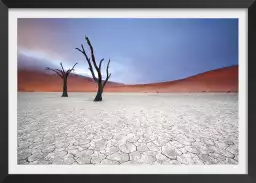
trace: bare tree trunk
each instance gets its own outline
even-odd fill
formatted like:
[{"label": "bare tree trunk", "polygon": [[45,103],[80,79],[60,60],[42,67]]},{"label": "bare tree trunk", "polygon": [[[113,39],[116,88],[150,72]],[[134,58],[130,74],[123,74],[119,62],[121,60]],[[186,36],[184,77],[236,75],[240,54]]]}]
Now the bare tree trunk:
[{"label": "bare tree trunk", "polygon": [[100,83],[98,83],[98,87],[97,94],[94,100],[95,102],[100,101],[102,101],[103,85]]},{"label": "bare tree trunk", "polygon": [[[84,55],[89,66],[88,70],[89,69],[95,82],[97,82],[98,86],[97,94],[94,100],[95,102],[100,101],[102,101],[102,95],[104,87],[108,81],[111,75],[111,73],[109,73],[109,67],[110,59],[109,59],[106,70],[107,76],[104,82],[103,83],[101,69],[102,63],[104,59],[101,59],[99,63],[99,65],[97,65],[96,60],[94,55],[94,51],[90,41],[88,37],[85,36],[85,40],[86,40],[88,45],[89,45],[91,53],[91,60],[87,55],[85,50],[83,44],[81,44],[81,48],[83,49],[75,48],[79,51]],[[98,78],[96,78],[93,68],[93,65],[98,75]]]},{"label": "bare tree trunk", "polygon": [[77,64],[78,63],[74,64],[75,65],[71,68],[73,69],[68,69],[66,72],[64,69],[62,63],[60,63],[62,70],[58,69],[52,69],[48,67],[46,67],[46,70],[50,70],[54,72],[60,76],[63,80],[63,90],[62,97],[68,97],[67,84],[67,80],[69,75],[73,70],[74,72],[74,68]]},{"label": "bare tree trunk", "polygon": [[63,80],[63,90],[62,97],[68,97],[67,86],[67,77],[64,77]]}]

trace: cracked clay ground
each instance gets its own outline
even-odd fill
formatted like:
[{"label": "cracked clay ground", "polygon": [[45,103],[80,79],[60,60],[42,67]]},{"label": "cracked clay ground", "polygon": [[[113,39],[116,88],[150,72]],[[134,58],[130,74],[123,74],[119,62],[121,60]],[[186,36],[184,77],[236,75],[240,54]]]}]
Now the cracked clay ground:
[{"label": "cracked clay ground", "polygon": [[108,93],[104,94],[102,102],[96,103],[92,101],[95,93],[69,93],[69,98],[61,98],[59,93],[18,93],[18,100],[18,164],[96,164],[115,165],[120,164],[124,165],[133,164],[164,164],[168,165],[191,164],[238,164],[238,94],[224,94],[148,94]]}]

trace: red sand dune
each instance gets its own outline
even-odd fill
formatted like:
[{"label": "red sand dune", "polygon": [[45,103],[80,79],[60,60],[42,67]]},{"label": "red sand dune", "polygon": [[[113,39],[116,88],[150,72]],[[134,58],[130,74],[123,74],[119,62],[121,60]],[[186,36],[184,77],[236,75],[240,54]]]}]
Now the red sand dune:
[{"label": "red sand dune", "polygon": [[[18,73],[18,91],[33,92],[58,92],[62,91],[63,81],[57,74],[50,74],[46,72],[41,71],[19,70]],[[78,92],[82,91],[93,92],[97,90],[97,86],[93,79],[91,78],[73,74],[70,74],[68,78],[68,91],[73,92]],[[106,86],[108,85],[110,86],[114,86],[123,85],[123,84],[112,82],[108,82]]]},{"label": "red sand dune", "polygon": [[[106,92],[160,92],[158,93],[169,92],[238,92],[238,66],[231,66],[206,72],[180,80],[157,83],[148,84],[132,85],[125,85],[118,83],[112,82],[108,82],[104,90]],[[60,92],[62,89],[62,81],[60,77],[56,75],[50,75],[45,72],[29,71],[22,70],[18,72],[18,91],[39,92]],[[68,92],[94,92],[97,90],[97,86],[91,78],[71,74],[68,79]]]}]

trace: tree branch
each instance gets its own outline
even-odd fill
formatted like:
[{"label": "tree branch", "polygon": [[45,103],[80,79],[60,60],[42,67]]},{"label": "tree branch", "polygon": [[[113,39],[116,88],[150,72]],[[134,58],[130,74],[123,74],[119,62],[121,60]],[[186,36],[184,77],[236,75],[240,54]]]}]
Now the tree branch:
[{"label": "tree branch", "polygon": [[[63,74],[62,76],[63,73],[58,69],[52,69],[48,67],[46,67],[46,70],[50,70],[56,73],[62,78],[63,78]],[[60,73],[59,74],[59,72],[60,72]]]},{"label": "tree branch", "polygon": [[111,75],[111,72],[107,77],[103,84],[103,88],[104,88],[109,79]]},{"label": "tree branch", "polygon": [[83,46],[83,44],[81,44],[82,50],[78,48],[75,48],[82,53],[83,53],[86,58],[87,62],[89,59],[89,57],[87,55]]},{"label": "tree branch", "polygon": [[63,75],[65,72],[65,71],[63,67],[62,63],[60,63],[61,66],[63,71]]},{"label": "tree branch", "polygon": [[104,61],[104,57],[103,60],[102,58],[99,64],[99,70],[101,73],[101,67],[103,61]]},{"label": "tree branch", "polygon": [[85,36],[85,38],[87,42],[88,46],[89,45],[91,52],[91,56],[93,64],[98,74],[99,81],[101,81],[102,78],[101,73],[96,63],[95,56],[94,55],[94,51],[90,41],[88,37]]},{"label": "tree branch", "polygon": [[53,69],[56,70],[62,74],[62,71],[59,69]]},{"label": "tree branch", "polygon": [[82,53],[84,55],[89,66],[89,71],[90,69],[93,78],[97,83],[98,81],[98,80],[95,76],[92,65],[90,59],[87,55],[82,44],[81,43],[82,50],[78,48],[75,48]]},{"label": "tree branch", "polygon": [[82,53],[84,52],[80,49],[78,48],[74,48],[76,49]]},{"label": "tree branch", "polygon": [[79,63],[77,63],[71,68],[73,69],[69,69],[67,72],[67,75],[69,75],[71,71],[72,72],[74,69],[74,67]]},{"label": "tree branch", "polygon": [[109,77],[110,79],[111,73],[109,75],[109,71],[108,68],[109,70],[110,58],[107,65],[106,73],[107,71],[107,75],[106,79],[103,84],[103,89],[104,87],[108,81]]},{"label": "tree branch", "polygon": [[95,75],[93,70],[91,69],[93,68],[88,68],[91,72],[93,78],[98,84],[98,80]]}]

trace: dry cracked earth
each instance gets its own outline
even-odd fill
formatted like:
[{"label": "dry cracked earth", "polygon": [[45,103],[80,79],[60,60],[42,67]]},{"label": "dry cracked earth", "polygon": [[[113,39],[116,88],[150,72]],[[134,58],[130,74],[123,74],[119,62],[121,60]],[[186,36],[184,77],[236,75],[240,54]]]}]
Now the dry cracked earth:
[{"label": "dry cracked earth", "polygon": [[108,93],[104,94],[102,103],[93,102],[94,93],[69,93],[69,98],[61,98],[59,93],[18,93],[18,130],[17,134],[18,164],[60,164],[71,165],[76,164],[83,165],[87,164],[96,165],[102,164],[109,165],[133,165],[140,164],[157,165],[161,164],[168,165],[182,165],[238,164],[238,94],[148,94]]}]

